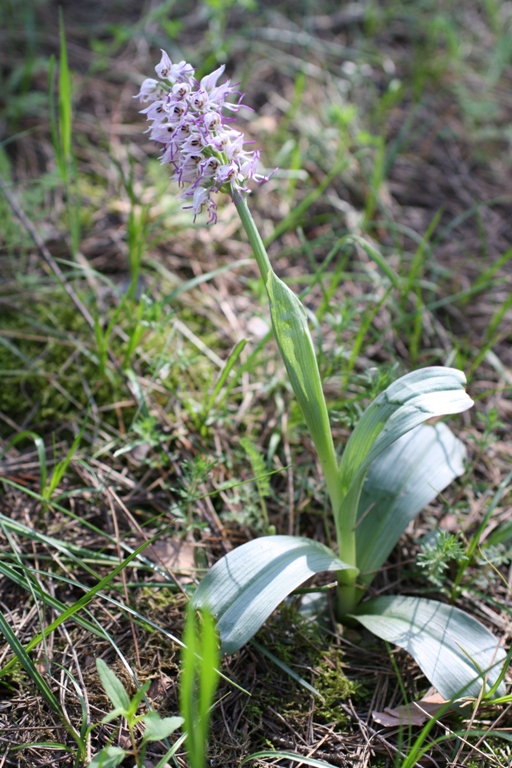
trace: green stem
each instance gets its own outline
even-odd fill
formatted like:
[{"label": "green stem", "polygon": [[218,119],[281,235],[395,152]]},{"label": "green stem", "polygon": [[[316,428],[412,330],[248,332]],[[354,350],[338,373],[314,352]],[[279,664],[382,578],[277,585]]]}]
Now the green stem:
[{"label": "green stem", "polygon": [[[344,483],[341,476],[339,482],[343,498],[335,518],[336,528],[339,545],[339,556],[342,561],[353,566],[357,566],[356,527],[356,511],[358,507],[362,484],[362,480],[352,479],[352,484],[347,478]],[[336,607],[336,614],[339,619],[345,614],[352,613],[363,594],[360,588],[356,586],[356,581],[358,572],[351,569],[338,572],[338,587]]]},{"label": "green stem", "polygon": [[266,287],[268,275],[272,268],[264,245],[248,207],[246,200],[243,194],[237,191],[233,191],[233,199],[244,228],[246,232],[259,268],[263,281]]},{"label": "green stem", "polygon": [[[345,615],[353,612],[361,596],[361,592],[356,586],[356,582],[358,571],[349,569],[337,572],[338,586],[336,597],[335,612],[338,620],[342,620]],[[351,565],[356,565],[356,548],[355,531],[351,522],[346,520],[348,510],[340,510],[336,520],[340,559],[344,562]],[[340,516],[344,523],[349,522],[350,530],[347,525],[340,524]]]},{"label": "green stem", "polygon": [[133,754],[136,764],[137,768],[142,768],[138,753],[136,740],[134,730],[133,723],[129,722],[128,724],[129,730],[129,735],[132,747]]},{"label": "green stem", "polygon": [[[237,191],[233,190],[232,195],[243,225],[254,253],[265,287],[269,275],[273,270],[267,252],[248,207],[244,195]],[[321,446],[318,440],[314,441],[325,479],[333,511],[335,518],[342,499],[338,479],[338,466],[331,432],[327,426],[325,438]]]},{"label": "green stem", "polygon": [[[357,570],[356,565],[355,520],[347,520],[341,505],[346,501],[345,492],[339,477],[339,471],[331,432],[326,414],[320,436],[314,434],[311,424],[308,424],[322,468],[336,523],[341,560],[346,563],[355,567],[341,571],[337,574],[338,584],[336,611],[340,618],[353,611],[360,597],[360,589],[356,586]],[[233,198],[256,259],[263,280],[266,287],[273,272],[266,250],[248,207],[244,195],[232,189]],[[305,377],[312,374],[307,370],[301,371]]]},{"label": "green stem", "polygon": [[345,623],[345,617],[353,612],[360,598],[361,594],[360,590],[356,586],[355,581],[351,584],[345,584],[341,583],[341,575],[348,573],[352,573],[352,571],[340,571],[338,577],[338,586],[336,594],[335,609],[335,613],[336,617],[340,622]]}]

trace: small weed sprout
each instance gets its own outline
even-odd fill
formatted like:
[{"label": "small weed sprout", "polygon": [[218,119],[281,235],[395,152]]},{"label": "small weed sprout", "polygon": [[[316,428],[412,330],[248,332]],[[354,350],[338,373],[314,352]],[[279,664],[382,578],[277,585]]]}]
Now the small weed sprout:
[{"label": "small weed sprout", "polygon": [[[178,716],[162,718],[157,712],[152,711],[139,716],[137,712],[150,686],[151,680],[141,686],[131,699],[120,680],[102,659],[98,658],[96,664],[102,685],[114,708],[102,719],[101,723],[109,723],[119,718],[125,719],[132,748],[132,755],[137,768],[144,768],[147,747],[150,742],[163,741],[183,725],[184,719]],[[119,765],[130,752],[124,749],[110,744],[100,750],[89,764],[89,768],[110,768]],[[183,737],[169,751],[158,764],[162,767],[174,753],[182,742]],[[144,725],[144,732],[141,740],[137,732],[140,725]]]},{"label": "small weed sprout", "polygon": [[436,531],[433,536],[425,537],[428,539],[422,543],[420,552],[417,558],[417,563],[419,567],[425,570],[428,579],[436,588],[443,589],[447,576],[447,571],[450,564],[454,562],[459,564],[468,560],[466,553],[466,548],[457,535],[453,535],[445,530]]},{"label": "small weed sprout", "polygon": [[185,513],[182,517],[188,529],[191,530],[197,527],[201,527],[201,524],[194,520],[194,507],[198,498],[202,495],[199,490],[209,476],[217,461],[198,455],[192,461],[187,460],[183,462],[182,466],[183,474],[181,487],[176,489],[177,494],[180,496],[181,500],[180,508],[184,509]]},{"label": "small weed sprout", "polygon": [[267,533],[272,534],[276,532],[275,527],[270,525],[267,511],[266,500],[270,493],[270,484],[268,475],[268,471],[263,458],[256,445],[248,438],[245,437],[240,439],[240,444],[244,450],[251,464],[259,497],[261,513]]}]

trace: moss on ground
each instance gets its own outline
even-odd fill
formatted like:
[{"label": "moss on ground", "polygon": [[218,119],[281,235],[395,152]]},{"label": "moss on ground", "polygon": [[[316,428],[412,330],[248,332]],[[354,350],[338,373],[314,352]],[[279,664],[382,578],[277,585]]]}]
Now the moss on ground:
[{"label": "moss on ground", "polygon": [[328,636],[319,625],[305,620],[292,605],[283,605],[272,619],[257,635],[257,641],[268,651],[316,689],[320,695],[316,696],[266,657],[261,658],[264,671],[247,705],[247,713],[251,722],[262,724],[266,712],[273,710],[290,722],[299,724],[311,717],[315,723],[332,725],[337,728],[346,726],[350,719],[343,713],[340,704],[350,698],[356,702],[365,697],[366,693],[363,685],[348,678],[344,670],[343,651],[338,646],[329,645]]}]

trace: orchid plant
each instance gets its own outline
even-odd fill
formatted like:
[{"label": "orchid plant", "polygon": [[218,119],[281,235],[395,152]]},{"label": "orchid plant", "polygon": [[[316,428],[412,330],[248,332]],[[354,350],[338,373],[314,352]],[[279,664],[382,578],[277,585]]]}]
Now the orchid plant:
[{"label": "orchid plant", "polygon": [[[224,66],[198,81],[191,65],[183,61],[175,64],[164,51],[156,70],[159,79],[145,79],[138,94],[150,123],[150,137],[162,147],[161,162],[171,164],[185,204],[196,216],[206,209],[209,224],[217,221],[216,193],[230,193],[248,237],[268,295],[274,334],[320,461],[335,522],[339,552],[335,553],[321,543],[306,538],[281,535],[266,536],[244,544],[218,561],[202,580],[191,602],[196,609],[206,608],[216,617],[223,651],[232,654],[252,637],[282,600],[313,575],[323,571],[334,571],[337,581],[335,612],[339,621],[358,622],[379,637],[407,650],[445,698],[503,695],[504,654],[494,636],[479,621],[455,607],[429,599],[407,596],[382,596],[363,601],[366,591],[410,521],[464,470],[465,447],[444,423],[425,425],[427,420],[466,411],[473,403],[464,390],[465,374],[452,368],[431,367],[412,372],[395,381],[372,402],[356,426],[339,461],[335,448],[315,352],[302,302],[275,274],[247,204],[248,182],[268,179],[258,172],[259,150],[247,150],[244,135],[232,126],[233,114],[241,108],[242,97],[229,80],[218,86]],[[235,104],[226,100],[235,95]]]}]

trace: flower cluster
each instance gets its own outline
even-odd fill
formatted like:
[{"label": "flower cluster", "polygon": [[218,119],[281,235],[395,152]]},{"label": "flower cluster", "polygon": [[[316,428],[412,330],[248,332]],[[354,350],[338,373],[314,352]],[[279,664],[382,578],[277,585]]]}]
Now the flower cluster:
[{"label": "flower cluster", "polygon": [[[223,108],[235,112],[239,109],[241,97],[229,81],[221,85],[216,85],[224,70],[224,65],[197,82],[192,66],[184,61],[174,64],[163,50],[161,61],[155,68],[160,80],[148,78],[142,84],[138,97],[144,103],[150,103],[142,111],[153,124],[149,130],[151,139],[163,145],[162,163],[170,163],[174,168],[174,179],[185,189],[180,197],[191,202],[184,207],[193,209],[195,217],[205,206],[209,214],[209,223],[215,223],[217,206],[212,197],[212,193],[227,191],[232,194],[249,191],[246,185],[247,180],[261,181],[266,178],[256,173],[259,157],[259,150],[247,151],[244,147],[244,134],[230,127],[231,119],[223,115]],[[226,98],[233,93],[239,97],[237,103],[227,103]]]}]

